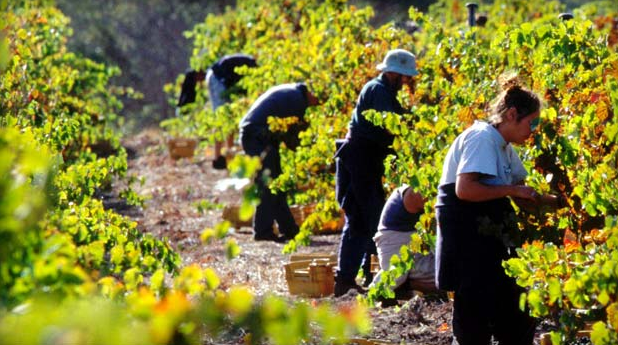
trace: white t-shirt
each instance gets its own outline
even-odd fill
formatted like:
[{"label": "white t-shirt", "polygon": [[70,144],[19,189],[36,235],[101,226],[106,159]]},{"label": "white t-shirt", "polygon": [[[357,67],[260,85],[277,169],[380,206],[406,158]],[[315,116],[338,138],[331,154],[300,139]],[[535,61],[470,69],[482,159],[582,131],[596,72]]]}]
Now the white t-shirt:
[{"label": "white t-shirt", "polygon": [[476,121],[473,125],[459,135],[450,147],[444,162],[440,185],[455,183],[458,175],[464,173],[478,173],[482,174],[480,182],[487,185],[512,185],[524,180],[527,173],[519,157],[511,145],[505,141],[496,128],[486,122]]}]

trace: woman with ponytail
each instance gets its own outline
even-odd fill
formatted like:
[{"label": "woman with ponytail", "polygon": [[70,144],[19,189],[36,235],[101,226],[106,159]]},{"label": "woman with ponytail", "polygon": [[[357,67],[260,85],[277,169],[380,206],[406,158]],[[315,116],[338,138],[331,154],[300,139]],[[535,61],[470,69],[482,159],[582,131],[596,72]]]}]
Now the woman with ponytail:
[{"label": "woman with ponytail", "polygon": [[456,342],[462,345],[478,345],[491,344],[492,338],[500,344],[532,344],[535,330],[535,322],[526,311],[519,310],[519,298],[523,290],[515,284],[515,280],[507,276],[502,266],[502,261],[514,255],[515,244],[511,235],[518,230],[510,200],[529,206],[544,203],[558,205],[558,199],[552,195],[539,196],[533,188],[524,184],[527,173],[512,144],[523,145],[534,131],[539,119],[541,103],[538,95],[523,86],[515,76],[506,76],[501,79],[502,91],[491,106],[488,122],[477,121],[457,137],[447,153],[440,182],[436,207],[438,230],[436,249],[436,284],[441,290],[454,291],[453,331]]}]

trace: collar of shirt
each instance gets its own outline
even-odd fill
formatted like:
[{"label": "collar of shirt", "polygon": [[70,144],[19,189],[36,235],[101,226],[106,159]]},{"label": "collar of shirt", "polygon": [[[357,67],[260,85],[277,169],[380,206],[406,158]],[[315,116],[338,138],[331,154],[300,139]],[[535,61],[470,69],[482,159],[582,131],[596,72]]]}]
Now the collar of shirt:
[{"label": "collar of shirt", "polygon": [[504,150],[508,148],[509,144],[510,143],[506,142],[498,130],[492,125],[488,123],[483,121],[475,120],[475,121],[474,125],[479,127],[486,131],[490,134],[492,139],[497,146]]},{"label": "collar of shirt", "polygon": [[396,94],[398,91],[395,86],[396,85],[391,85],[390,82],[386,76],[385,73],[380,73],[380,74],[377,78],[380,83],[384,84],[387,89],[393,93]]}]

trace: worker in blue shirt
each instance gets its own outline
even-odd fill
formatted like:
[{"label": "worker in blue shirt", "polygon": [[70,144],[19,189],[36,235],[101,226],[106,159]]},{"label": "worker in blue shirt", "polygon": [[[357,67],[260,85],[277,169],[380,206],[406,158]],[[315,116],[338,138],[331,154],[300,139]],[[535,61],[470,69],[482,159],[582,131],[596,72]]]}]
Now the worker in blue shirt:
[{"label": "worker in blue shirt", "polygon": [[376,253],[376,248],[372,238],[376,232],[381,212],[385,202],[385,194],[381,181],[384,174],[384,159],[392,151],[391,147],[394,137],[389,131],[368,121],[363,112],[371,109],[381,112],[390,112],[402,115],[405,111],[397,99],[397,93],[404,85],[408,85],[413,89],[412,78],[418,74],[415,55],[403,49],[396,49],[388,52],[383,62],[378,65],[377,69],[382,72],[379,76],[365,84],[358,98],[345,140],[338,142],[336,156],[336,187],[337,199],[345,214],[345,222],[339,247],[338,264],[335,281],[335,296],[343,295],[351,289],[363,291],[355,280],[362,263],[365,276],[365,286],[373,280],[370,271],[370,255]]},{"label": "worker in blue shirt", "polygon": [[[282,173],[279,149],[280,143],[286,139],[271,132],[267,121],[270,116],[282,118],[295,116],[303,122],[306,109],[319,103],[317,98],[311,93],[305,83],[292,83],[272,87],[258,98],[240,122],[240,138],[243,149],[248,155],[262,157],[262,167],[256,177],[255,181],[260,199],[260,203],[257,207],[253,218],[254,240],[268,240],[279,242],[294,238],[299,231],[299,227],[295,222],[286,200],[286,194],[281,192],[273,194],[269,187],[269,182]],[[279,238],[273,231],[273,225],[276,220],[281,235]],[[297,137],[297,132],[284,133],[289,137]]]}]

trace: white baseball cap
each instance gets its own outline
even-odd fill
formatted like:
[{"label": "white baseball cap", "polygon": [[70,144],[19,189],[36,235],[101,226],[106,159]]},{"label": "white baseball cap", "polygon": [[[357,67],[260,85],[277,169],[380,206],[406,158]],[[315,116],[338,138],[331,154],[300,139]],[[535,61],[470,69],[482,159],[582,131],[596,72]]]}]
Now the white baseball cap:
[{"label": "white baseball cap", "polygon": [[408,76],[415,76],[419,74],[416,68],[416,59],[415,55],[408,51],[403,49],[395,49],[389,51],[386,55],[383,62],[378,65],[377,69],[383,72],[393,72]]}]

